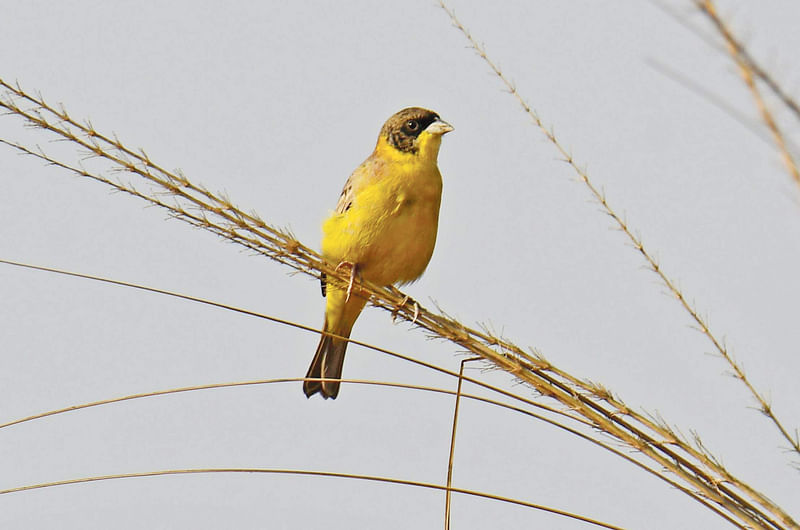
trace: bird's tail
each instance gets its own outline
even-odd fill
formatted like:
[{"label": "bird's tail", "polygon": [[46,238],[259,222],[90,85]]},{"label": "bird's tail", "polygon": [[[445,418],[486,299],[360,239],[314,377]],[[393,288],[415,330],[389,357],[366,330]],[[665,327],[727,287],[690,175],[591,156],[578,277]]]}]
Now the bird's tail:
[{"label": "bird's tail", "polygon": [[[322,378],[341,379],[344,359],[348,341],[323,334],[320,339],[315,355],[306,374],[306,378]],[[318,392],[325,398],[336,399],[340,386],[340,381],[304,381],[303,390],[306,396],[310,397]],[[327,321],[322,331],[328,331]]]}]

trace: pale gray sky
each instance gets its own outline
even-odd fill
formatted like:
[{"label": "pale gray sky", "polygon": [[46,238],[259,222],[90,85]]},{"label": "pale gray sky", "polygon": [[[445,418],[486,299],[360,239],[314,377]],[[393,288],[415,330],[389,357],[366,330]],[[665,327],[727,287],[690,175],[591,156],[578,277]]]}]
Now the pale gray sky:
[{"label": "pale gray sky", "polygon": [[[603,383],[635,407],[657,412],[687,433],[694,429],[733,472],[798,516],[797,474],[775,429],[752,407],[753,402],[678,306],[534,126],[434,2],[15,2],[0,0],[0,78],[17,81],[151,156],[276,225],[290,227],[303,243],[318,247],[321,222],[333,207],[347,175],[370,153],[383,120],[406,105],[432,107],[457,130],[444,138],[439,160],[444,186],[438,245],[425,276],[406,290],[428,307],[432,299],[468,325],[487,321],[517,344],[533,346],[569,373]],[[756,111],[730,60],[648,1],[493,2],[451,0],[451,7],[593,178],[710,322],[791,429],[800,425],[799,285],[800,197],[773,148],[712,104],[658,72],[651,60],[679,72],[756,121]],[[198,392],[93,408],[0,430],[0,489],[61,479],[184,467],[278,467],[372,474],[441,483],[445,480],[453,398],[377,387],[344,386],[337,401],[307,400],[296,383]],[[0,423],[47,410],[140,392],[206,383],[304,375],[318,339],[309,333],[176,299],[0,265]],[[321,325],[324,303],[317,283],[178,221],[143,203],[1,147],[0,257],[171,289],[314,326]],[[439,492],[355,481],[272,475],[191,475],[83,484],[0,496],[0,528],[441,528],[444,500]],[[529,418],[470,402],[462,404],[453,483],[576,512],[630,528],[727,528],[713,513],[611,454]],[[719,1],[721,13],[778,78],[797,95],[800,6],[790,0],[763,2]],[[352,337],[457,369],[457,349],[367,308]],[[524,508],[455,496],[452,528],[586,528],[581,523]],[[456,388],[454,380],[351,345],[344,376]],[[3,115],[0,138],[29,140],[57,153],[67,148]],[[707,35],[711,34],[688,0],[668,4]],[[470,373],[521,392],[504,373]],[[790,138],[800,144],[799,125],[778,112]]]}]

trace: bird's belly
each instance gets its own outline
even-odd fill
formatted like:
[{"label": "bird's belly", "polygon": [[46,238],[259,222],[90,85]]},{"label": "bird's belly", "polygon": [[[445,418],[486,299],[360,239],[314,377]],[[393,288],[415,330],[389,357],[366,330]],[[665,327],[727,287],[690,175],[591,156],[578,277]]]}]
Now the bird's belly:
[{"label": "bird's belly", "polygon": [[387,220],[383,235],[376,238],[362,268],[362,274],[369,280],[382,285],[411,282],[420,277],[426,268],[432,256],[436,240],[438,221],[438,208],[425,208],[421,206],[416,208],[410,208],[396,216]]},{"label": "bird's belly", "polygon": [[439,201],[436,197],[429,200],[417,200],[400,203],[393,209],[381,208],[381,213],[351,211],[338,219],[332,218],[325,226],[327,244],[323,244],[323,255],[332,262],[348,261],[357,264],[360,273],[364,279],[382,285],[412,282],[424,272],[432,255],[436,240],[438,223]]}]

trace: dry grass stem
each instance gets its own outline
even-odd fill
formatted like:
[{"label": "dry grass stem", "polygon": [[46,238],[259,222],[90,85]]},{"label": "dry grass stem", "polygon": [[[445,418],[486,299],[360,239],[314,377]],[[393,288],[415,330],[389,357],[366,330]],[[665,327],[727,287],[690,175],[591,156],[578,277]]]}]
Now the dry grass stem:
[{"label": "dry grass stem", "polygon": [[[260,380],[214,383],[147,392],[95,401],[39,413],[0,424],[1,429],[66,413],[133,400],[163,396],[181,393],[237,387],[302,382],[307,378],[273,378]],[[569,426],[562,422],[524,408],[482,396],[463,392],[459,395],[466,399],[506,409],[549,424],[596,445],[620,457],[663,480],[675,488],[683,490],[683,487],[658,469],[648,468],[648,462],[640,462],[630,455],[601,440],[596,431],[592,429],[582,431]],[[340,381],[345,384],[358,384],[419,391],[458,396],[458,392],[448,389],[401,383],[351,379],[344,379]],[[529,403],[533,407],[558,413],[536,403]],[[577,419],[561,413],[562,417],[582,423]],[[461,378],[462,383],[469,378]],[[521,396],[520,401],[526,401]],[[715,509],[714,505],[709,508]]]},{"label": "dry grass stem", "polygon": [[[727,26],[721,19],[718,14],[713,0],[698,0],[696,3],[701,12],[705,14],[724,39],[728,52],[736,64],[742,78],[753,98],[761,118],[769,130],[782,158],[783,162],[795,183],[800,187],[800,171],[788,147],[784,136],[773,116],[766,104],[755,81],[756,77],[760,78],[787,106],[800,120],[800,108],[764,70],[758,66],[746,49],[733,35]],[[800,452],[800,445],[797,439],[793,440],[779,423],[778,425],[785,437],[792,443],[795,451]],[[762,409],[767,413],[762,402]]]},{"label": "dry grass stem", "polygon": [[454,456],[460,401],[462,394],[463,375],[465,363],[483,359],[479,357],[473,357],[471,358],[462,360],[460,364],[458,383],[455,397],[453,418],[447,472],[447,493],[446,491],[444,526],[446,530],[450,530],[451,496],[451,492]]},{"label": "dry grass stem", "polygon": [[[208,474],[222,473],[227,474],[274,474],[351,479],[384,483],[443,491],[448,489],[445,485],[380,476],[308,470],[269,468],[201,468],[199,469],[176,469],[117,474],[87,477],[43,483],[0,490],[0,495],[54,487],[120,479],[153,477],[175,475]],[[543,505],[533,503],[514,498],[463,488],[451,488],[451,492],[513,504],[547,512],[612,530],[624,530],[623,528],[588,517]]]},{"label": "dry grass stem", "polygon": [[[717,15],[715,9],[711,12],[707,11],[703,2],[698,2],[699,9],[709,17],[711,21],[724,38],[728,49],[732,46],[739,57],[746,62],[752,73],[764,83],[784,104],[795,116],[800,121],[800,105],[783,88],[752,56],[749,52],[732,33]],[[714,8],[713,2],[711,7]]]},{"label": "dry grass stem", "polygon": [[[408,298],[397,289],[361,282],[361,288],[370,294],[372,304],[415,324],[435,337],[446,339],[512,375],[542,396],[556,400],[566,416],[576,419],[634,451],[638,458],[629,460],[663,478],[688,495],[739,527],[799,528],[789,515],[735,477],[705,451],[679,436],[667,425],[631,409],[605,388],[569,374],[554,366],[539,354],[530,354],[514,344],[491,333],[470,328],[453,319],[406,302]],[[71,118],[63,107],[53,108],[41,98],[0,80],[0,86],[7,92],[0,99],[0,105],[10,113],[23,118],[27,124],[47,131],[75,146],[88,157],[85,161],[66,162],[39,149],[0,139],[18,150],[79,175],[99,181],[165,209],[174,217],[209,231],[315,278],[324,272],[330,281],[346,284],[349,278],[287,232],[266,224],[256,214],[243,212],[225,198],[194,184],[178,172],[169,172],[153,162],[145,153],[129,149],[116,138],[101,134],[88,123],[82,124]],[[581,171],[581,177],[659,274],[660,269]],[[139,189],[132,184],[111,176],[121,173],[139,180],[146,189]],[[705,334],[713,337],[680,294],[679,299],[701,325]],[[476,48],[491,65],[481,49],[461,26]],[[535,116],[509,84],[512,91],[531,115]],[[86,169],[87,162],[104,166],[98,169]],[[519,399],[520,395],[502,391],[505,395]],[[550,132],[549,138],[565,153]],[[465,376],[466,381],[486,385]],[[577,168],[569,156],[567,161]]]},{"label": "dry grass stem", "polygon": [[651,59],[647,61],[654,70],[677,84],[692,93],[718,108],[728,116],[736,121],[743,127],[766,144],[771,147],[773,143],[772,137],[768,132],[763,130],[760,121],[748,118],[747,116],[689,77],[656,60]]}]

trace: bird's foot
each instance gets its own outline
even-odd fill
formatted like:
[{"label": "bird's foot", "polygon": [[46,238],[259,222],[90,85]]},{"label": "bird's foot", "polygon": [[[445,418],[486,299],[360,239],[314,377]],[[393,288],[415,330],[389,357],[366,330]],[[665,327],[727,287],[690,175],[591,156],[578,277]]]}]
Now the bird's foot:
[{"label": "bird's foot", "polygon": [[336,266],[335,271],[339,271],[340,268],[345,267],[350,267],[350,276],[347,291],[345,303],[348,302],[351,296],[354,284],[355,278],[357,274],[357,265],[351,262],[347,261],[342,261]]},{"label": "bird's foot", "polygon": [[413,303],[414,312],[413,313],[413,318],[410,324],[414,325],[418,319],[420,308],[419,310],[419,305],[415,300],[411,299],[408,295],[404,295],[403,300],[397,305],[396,310],[392,312],[392,316],[393,322],[396,317],[400,309],[406,306],[409,301]]}]

